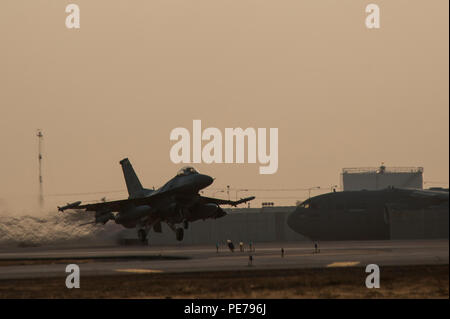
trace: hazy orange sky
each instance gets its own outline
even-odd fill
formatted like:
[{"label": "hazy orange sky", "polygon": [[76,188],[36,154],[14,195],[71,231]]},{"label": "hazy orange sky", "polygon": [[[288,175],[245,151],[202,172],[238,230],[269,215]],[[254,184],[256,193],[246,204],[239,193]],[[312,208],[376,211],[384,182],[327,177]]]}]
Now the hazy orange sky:
[{"label": "hazy orange sky", "polygon": [[[204,128],[249,127],[277,127],[279,131],[279,169],[275,175],[259,175],[258,164],[196,164],[197,169],[216,178],[213,188],[298,188],[339,184],[342,167],[377,166],[383,161],[387,166],[424,166],[424,181],[445,183],[431,186],[447,186],[449,173],[449,33],[448,0],[346,1],[324,0],[166,0],[150,1],[99,0],[94,1],[2,0],[0,4],[0,151],[0,200],[9,207],[25,207],[37,202],[38,172],[36,128],[44,131],[44,190],[46,194],[90,192],[125,189],[119,160],[128,156],[145,186],[161,185],[180,168],[169,160],[170,132],[175,127],[187,127],[192,133],[192,119],[200,119]],[[381,29],[370,30],[365,27],[365,6],[373,1],[381,8]],[[81,10],[81,29],[72,31],[65,27],[65,5],[77,3]],[[267,193],[255,193],[262,201],[273,197],[305,197],[305,193]],[[47,197],[48,205],[67,200],[93,198],[81,195],[73,197]],[[295,199],[275,199],[274,203],[295,204]],[[22,199],[13,206],[12,200]]]}]

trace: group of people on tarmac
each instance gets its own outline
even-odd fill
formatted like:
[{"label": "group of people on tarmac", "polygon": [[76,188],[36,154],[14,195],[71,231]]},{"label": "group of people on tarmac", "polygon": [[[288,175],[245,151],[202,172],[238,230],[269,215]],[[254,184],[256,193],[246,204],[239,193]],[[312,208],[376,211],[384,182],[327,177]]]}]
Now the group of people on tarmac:
[{"label": "group of people on tarmac", "polygon": [[[248,266],[252,266],[253,264],[253,256],[251,252],[255,252],[255,248],[254,247],[253,242],[249,241],[249,248],[248,252],[250,252],[249,256]],[[234,252],[235,247],[232,241],[228,239],[226,243],[231,252]],[[314,241],[314,253],[320,253],[320,248],[319,250],[318,242]],[[240,253],[245,251],[244,244],[242,241],[239,244]],[[220,246],[219,242],[216,242],[216,252],[219,253],[219,250]],[[283,259],[285,255],[285,251],[283,247],[281,249],[281,256]]]},{"label": "group of people on tarmac", "polygon": [[[228,239],[226,242],[227,247],[229,248],[231,252],[234,252],[235,247],[232,241]],[[248,245],[248,251],[250,252],[254,252],[255,250],[254,246],[252,241],[250,241]],[[239,244],[239,248],[240,252],[244,252],[245,250],[244,243],[241,241]],[[220,243],[218,242],[216,242],[216,252],[219,253]]]},{"label": "group of people on tarmac", "polygon": [[[255,252],[255,248],[252,241],[250,241],[248,245],[248,252],[250,253],[249,256],[248,266],[252,266],[253,264],[253,257],[252,252]],[[233,252],[234,252],[235,247],[232,241],[228,239],[226,242],[226,244],[232,253]],[[244,252],[245,250],[244,245],[243,241],[239,242],[239,248],[240,252]],[[216,242],[216,252],[219,253],[219,250],[220,246],[219,242]]]}]

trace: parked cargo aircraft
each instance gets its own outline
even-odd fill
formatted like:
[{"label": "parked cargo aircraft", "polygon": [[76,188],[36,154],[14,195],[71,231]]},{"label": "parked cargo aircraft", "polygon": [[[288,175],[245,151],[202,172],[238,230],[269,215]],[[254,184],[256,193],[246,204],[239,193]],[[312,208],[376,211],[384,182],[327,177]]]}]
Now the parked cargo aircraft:
[{"label": "parked cargo aircraft", "polygon": [[[335,192],[319,195],[306,200],[301,204],[288,216],[287,223],[291,229],[313,240],[375,240],[390,239],[392,222],[394,216],[400,231],[407,232],[414,227],[416,232],[422,232],[424,237],[448,238],[448,222],[449,194],[448,189],[437,189],[427,190],[395,188],[391,187],[381,190],[368,190]],[[421,221],[414,221],[412,216],[422,216],[423,220],[432,221],[428,231],[424,225],[415,226]],[[446,219],[447,223],[436,223],[432,214],[438,214]],[[425,234],[426,230],[430,234]]]},{"label": "parked cargo aircraft", "polygon": [[68,209],[82,209],[95,212],[95,220],[93,224],[99,223],[104,224],[111,220],[127,228],[136,228],[138,233],[139,241],[147,242],[147,236],[151,228],[156,232],[162,232],[161,222],[165,222],[176,234],[176,240],[181,241],[184,235],[183,227],[177,227],[176,224],[183,224],[184,229],[188,229],[188,223],[198,220],[211,218],[215,219],[227,215],[218,205],[229,205],[233,206],[253,200],[254,196],[245,198],[235,201],[204,197],[197,193],[213,183],[213,178],[207,175],[200,174],[192,167],[184,167],[161,188],[154,190],[143,188],[129,160],[126,158],[120,161],[129,195],[128,199],[90,204],[81,205],[79,201],[57,208],[61,212]]}]

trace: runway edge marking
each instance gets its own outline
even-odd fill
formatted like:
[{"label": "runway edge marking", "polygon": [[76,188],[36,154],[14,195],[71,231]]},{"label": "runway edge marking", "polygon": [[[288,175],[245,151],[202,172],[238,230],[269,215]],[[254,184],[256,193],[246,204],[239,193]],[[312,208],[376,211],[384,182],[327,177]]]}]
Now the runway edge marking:
[{"label": "runway edge marking", "polygon": [[330,264],[329,264],[325,267],[349,267],[358,265],[361,263],[358,261],[348,261],[346,262],[334,262]]},{"label": "runway edge marking", "polygon": [[162,270],[152,269],[115,269],[116,272],[136,273],[140,274],[153,273],[160,273],[164,272]]}]

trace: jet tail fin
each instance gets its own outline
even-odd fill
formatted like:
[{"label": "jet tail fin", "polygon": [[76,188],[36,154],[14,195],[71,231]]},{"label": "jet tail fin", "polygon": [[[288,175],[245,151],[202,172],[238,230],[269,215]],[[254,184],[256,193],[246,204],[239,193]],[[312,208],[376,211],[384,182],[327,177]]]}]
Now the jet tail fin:
[{"label": "jet tail fin", "polygon": [[129,196],[132,197],[140,193],[144,189],[141,184],[128,158],[126,158],[122,160],[121,159],[120,164],[121,164],[125,180]]}]

